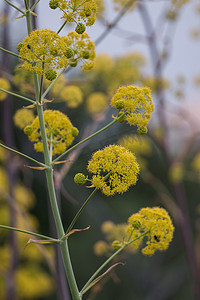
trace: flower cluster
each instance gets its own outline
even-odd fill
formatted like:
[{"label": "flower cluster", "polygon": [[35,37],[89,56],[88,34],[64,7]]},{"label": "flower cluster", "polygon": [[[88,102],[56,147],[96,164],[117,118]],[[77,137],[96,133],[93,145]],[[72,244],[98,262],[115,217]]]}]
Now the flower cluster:
[{"label": "flower cluster", "polygon": [[60,94],[61,99],[66,102],[67,106],[70,108],[76,108],[81,104],[83,100],[83,96],[82,92],[78,86],[72,85],[70,85],[63,88]]},{"label": "flower cluster", "polygon": [[53,31],[46,29],[42,30],[37,30],[33,31],[30,35],[25,38],[24,41],[18,44],[17,49],[20,56],[24,61],[23,67],[28,71],[34,71],[39,75],[43,75],[50,70],[57,70],[64,67],[68,66],[68,59],[64,54],[66,51],[67,47],[64,39],[57,34]]},{"label": "flower cluster", "polygon": [[[44,118],[47,138],[50,150],[52,147],[52,155],[59,154],[63,153],[66,149],[72,142],[74,138],[78,133],[78,129],[74,127],[68,117],[62,113],[58,111],[50,110],[46,110],[44,113]],[[35,150],[39,152],[43,152],[43,146],[41,138],[41,134],[40,130],[39,119],[37,116],[30,126],[25,127],[25,132],[28,136],[31,141],[34,142],[34,146]]]},{"label": "flower cluster", "polygon": [[31,110],[23,108],[18,110],[17,110],[13,118],[14,119],[14,123],[18,128],[23,129],[28,125],[30,125],[34,119],[35,117],[34,118],[34,114]]},{"label": "flower cluster", "polygon": [[[134,214],[130,217],[128,221],[129,225],[127,231],[130,235],[132,240],[136,238],[143,233],[147,231],[147,235],[148,239],[146,243],[146,246],[142,249],[142,253],[146,255],[150,255],[154,254],[157,249],[161,251],[167,249],[173,237],[174,227],[170,217],[165,209],[159,207],[155,207],[151,208],[147,207],[148,208],[142,208],[138,213]],[[141,239],[137,240],[132,243],[137,247],[142,243]]]},{"label": "flower cluster", "polygon": [[115,145],[111,145],[106,147],[102,150],[95,152],[92,157],[88,164],[88,171],[93,173],[92,183],[96,188],[100,189],[104,194],[108,196],[117,193],[121,194],[127,191],[131,185],[135,185],[137,180],[137,176],[139,172],[139,166],[133,153],[129,152],[126,148],[119,146]]},{"label": "flower cluster", "polygon": [[68,37],[63,37],[63,39],[67,47],[65,54],[69,60],[69,65],[73,67],[75,67],[76,66],[79,59],[83,62],[82,68],[83,70],[87,70],[91,69],[94,65],[95,53],[95,47],[94,43],[90,40],[88,34],[86,33],[81,34],[81,35],[76,32],[71,32],[66,36]]},{"label": "flower cluster", "polygon": [[[57,3],[57,7],[61,10],[63,14],[62,17],[64,19],[68,22],[83,23],[88,26],[89,26],[93,25],[96,19],[96,14],[97,8],[96,4],[94,0],[89,0],[85,1],[79,0],[52,0]],[[51,4],[51,0],[49,4]]]},{"label": "flower cluster", "polygon": [[148,123],[151,117],[151,113],[153,112],[154,108],[154,106],[152,100],[150,88],[146,87],[141,88],[133,86],[128,86],[126,87],[122,87],[118,89],[116,93],[113,97],[111,101],[111,106],[115,107],[121,111],[122,112],[126,114],[126,121],[131,125],[136,125],[140,128],[147,126]]},{"label": "flower cluster", "polygon": [[95,92],[97,93],[93,93],[88,97],[86,102],[87,110],[91,115],[95,114],[99,114],[101,113],[107,108],[108,104],[107,98],[105,94],[100,92]]},{"label": "flower cluster", "polygon": [[[5,90],[10,90],[10,84],[8,80],[2,77],[0,77],[0,87]],[[0,101],[4,100],[7,96],[7,94],[5,92],[1,91],[0,92]]]}]

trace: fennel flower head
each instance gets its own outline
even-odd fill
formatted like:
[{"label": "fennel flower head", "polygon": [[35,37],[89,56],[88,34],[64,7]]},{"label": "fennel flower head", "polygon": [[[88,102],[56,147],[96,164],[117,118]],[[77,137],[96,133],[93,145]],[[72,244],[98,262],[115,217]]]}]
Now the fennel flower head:
[{"label": "fennel flower head", "polygon": [[[78,133],[78,129],[74,127],[68,117],[64,114],[59,111],[55,110],[45,110],[44,113],[44,118],[49,149],[52,149],[52,155],[58,154],[62,154],[71,143],[73,142],[74,138]],[[43,152],[43,144],[42,144],[40,128],[39,123],[39,119],[40,118],[36,117],[31,125],[27,126],[24,130],[27,135],[32,142],[34,142],[34,146],[35,150],[39,152]]]},{"label": "fennel flower head", "polygon": [[122,194],[128,190],[131,185],[135,185],[137,180],[137,176],[139,172],[139,166],[133,153],[132,153],[125,148],[121,146],[111,145],[104,148],[103,150],[99,150],[93,154],[91,159],[88,164],[88,172],[93,173],[92,182],[93,186],[101,190],[104,194],[108,196],[117,193]]},{"label": "fennel flower head", "polygon": [[[71,22],[80,23],[80,22],[85,23],[85,25],[89,26],[93,25],[96,19],[97,6],[94,0],[89,0],[85,1],[79,0],[50,0],[49,4],[50,8],[53,8],[53,9],[57,8],[58,7],[62,12],[63,13],[62,18],[66,20],[67,22]],[[51,6],[54,2],[54,8]]]},{"label": "fennel flower head", "polygon": [[140,128],[146,127],[151,117],[151,113],[153,112],[154,108],[150,88],[146,87],[141,88],[133,86],[128,86],[126,87],[120,87],[115,94],[111,100],[111,106],[115,107],[121,111],[119,112],[125,113],[126,117],[126,121],[131,125],[136,125]]},{"label": "fennel flower head", "polygon": [[57,70],[67,66],[68,64],[68,60],[64,53],[66,52],[67,48],[66,44],[63,38],[59,36],[56,32],[46,29],[42,30],[35,30],[29,35],[25,38],[23,42],[22,42],[17,45],[17,49],[21,58],[24,62],[23,66],[26,70],[31,72],[34,71],[39,75],[43,75],[50,70]]},{"label": "fennel flower head", "polygon": [[[174,227],[172,223],[171,219],[169,215],[165,209],[159,207],[155,207],[151,208],[147,207],[148,208],[142,208],[138,213],[134,214],[130,217],[128,221],[129,225],[127,231],[130,235],[132,240],[136,238],[141,234],[147,231],[147,235],[148,239],[146,242],[146,246],[142,249],[142,253],[146,255],[150,255],[154,254],[157,249],[161,251],[167,249],[173,237]],[[137,248],[141,244],[141,238],[132,242]]]}]

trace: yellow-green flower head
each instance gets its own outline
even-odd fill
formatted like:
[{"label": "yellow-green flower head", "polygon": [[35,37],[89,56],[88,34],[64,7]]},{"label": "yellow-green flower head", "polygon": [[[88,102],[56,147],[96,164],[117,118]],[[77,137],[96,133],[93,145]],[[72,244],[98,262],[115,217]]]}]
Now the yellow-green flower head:
[{"label": "yellow-green flower head", "polygon": [[138,127],[142,127],[147,125],[154,109],[154,106],[152,100],[150,88],[146,87],[141,88],[133,86],[128,86],[126,87],[122,87],[118,89],[116,93],[113,97],[111,101],[111,106],[116,107],[116,102],[117,104],[119,100],[124,100],[124,108],[120,111],[126,113],[126,121],[131,125],[137,125]]},{"label": "yellow-green flower head", "polygon": [[14,115],[13,120],[14,118],[14,123],[18,128],[23,129],[28,125],[30,125],[33,121],[35,117],[34,116],[34,112],[33,114],[32,110],[27,109],[23,108],[18,110],[17,110]]},{"label": "yellow-green flower head", "polygon": [[108,196],[117,193],[121,194],[127,191],[131,185],[135,185],[137,180],[137,176],[139,172],[139,166],[133,153],[129,152],[126,148],[119,146],[115,145],[111,145],[106,147],[102,150],[95,152],[92,157],[88,164],[88,171],[93,173],[92,183],[96,188],[101,189],[102,193]]},{"label": "yellow-green flower head", "polygon": [[28,71],[34,71],[38,74],[41,75],[45,74],[48,69],[58,70],[59,69],[68,66],[68,59],[64,54],[67,48],[62,36],[61,38],[56,32],[46,29],[43,30],[37,30],[33,31],[30,35],[25,38],[19,50],[19,54],[24,62],[23,67]]},{"label": "yellow-green flower head", "polygon": [[[94,66],[95,54],[95,45],[90,39],[87,33],[79,34],[76,32],[71,32],[66,36],[68,37],[63,37],[63,39],[68,48],[72,49],[74,54],[69,60],[69,64],[73,63],[77,64],[77,60],[81,60],[83,64],[82,64],[81,68],[84,70],[88,70],[92,68]],[[66,54],[66,56],[68,52],[67,50]]]},{"label": "yellow-green flower head", "polygon": [[96,13],[97,9],[96,4],[94,0],[88,0],[84,1],[80,0],[58,0],[58,6],[62,12],[63,13],[62,18],[63,18],[68,22],[73,22],[77,23],[82,22],[80,23],[85,23],[86,26],[90,26],[94,24],[96,17]]},{"label": "yellow-green flower head", "polygon": [[[2,77],[0,77],[0,88],[5,89],[3,90],[8,90],[9,92],[10,88],[10,84],[8,80]],[[0,101],[2,101],[7,97],[7,93],[6,93],[2,91],[0,91]]]},{"label": "yellow-green flower head", "polygon": [[70,108],[76,108],[82,103],[83,99],[83,95],[81,90],[78,86],[72,85],[71,85],[63,88],[60,94],[61,99],[66,102],[67,106]]},{"label": "yellow-green flower head", "polygon": [[[2,191],[2,194],[5,193],[7,194],[9,189],[9,183],[8,176],[5,169],[1,167],[0,168],[0,191]],[[0,194],[0,200],[1,198],[1,192]]]},{"label": "yellow-green flower head", "polygon": [[[142,208],[138,213],[134,214],[130,217],[128,221],[129,225],[127,231],[131,236],[131,240],[137,237],[146,231],[148,231],[147,235],[148,239],[146,243],[146,246],[142,249],[142,253],[146,255],[150,255],[154,254],[157,249],[161,251],[167,249],[173,237],[174,227],[172,223],[171,219],[169,215],[165,209],[159,207],[155,207],[151,208],[147,207],[148,208]],[[141,244],[141,239],[134,241],[133,243],[137,248]],[[134,226],[135,220],[140,221],[141,225],[138,229]]]},{"label": "yellow-green flower head", "polygon": [[[49,147],[52,146],[52,155],[58,154],[62,154],[66,149],[72,142],[74,140],[74,136],[72,134],[72,130],[73,126],[71,122],[67,116],[59,111],[53,110],[48,110],[44,111],[44,116],[46,131]],[[41,137],[41,133],[40,131],[39,120],[37,116],[31,125],[33,132],[28,136],[31,141],[34,142],[34,146],[35,150],[39,152],[43,152],[43,147]]]},{"label": "yellow-green flower head", "polygon": [[108,106],[108,103],[107,98],[105,94],[100,92],[97,92],[93,93],[87,98],[86,103],[87,110],[89,113],[90,114],[99,114],[103,112]]}]

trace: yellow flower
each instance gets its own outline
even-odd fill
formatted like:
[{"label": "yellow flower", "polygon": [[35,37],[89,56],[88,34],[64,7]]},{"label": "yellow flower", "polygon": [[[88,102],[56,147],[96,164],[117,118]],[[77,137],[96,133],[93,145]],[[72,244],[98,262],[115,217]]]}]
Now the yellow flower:
[{"label": "yellow flower", "polygon": [[[59,154],[63,153],[66,149],[72,142],[74,139],[73,130],[74,128],[71,122],[68,117],[59,111],[50,110],[46,110],[45,112],[44,110],[44,117],[47,137],[49,145],[49,149],[52,145],[52,155]],[[28,136],[31,141],[34,142],[34,146],[35,150],[39,152],[43,152],[43,148],[40,131],[39,120],[37,116],[31,125],[32,129],[32,133]]]},{"label": "yellow flower", "polygon": [[[10,84],[8,80],[4,78],[0,77],[0,88],[5,89],[3,90],[8,90],[9,92],[10,88]],[[7,97],[7,93],[6,93],[2,91],[0,91],[0,101],[2,101]]]},{"label": "yellow flower", "polygon": [[102,193],[106,195],[113,195],[117,193],[123,194],[122,193],[126,192],[131,185],[135,185],[137,180],[137,176],[139,172],[139,167],[134,154],[133,154],[123,147],[115,145],[111,145],[106,147],[102,150],[95,152],[92,157],[88,164],[88,171],[93,173],[92,184],[97,188],[101,189]]},{"label": "yellow flower", "polygon": [[84,33],[80,35],[76,32],[71,32],[66,36],[68,37],[63,37],[64,42],[67,47],[68,50],[69,48],[73,50],[73,54],[69,59],[69,65],[73,66],[77,66],[77,61],[80,60],[83,62],[83,65],[81,66],[82,70],[87,70],[91,69],[94,65],[95,55],[95,44],[91,41],[90,40],[88,34],[84,32]]},{"label": "yellow flower", "polygon": [[65,101],[69,108],[76,108],[81,104],[83,100],[83,96],[82,92],[79,87],[74,85],[70,85],[63,88],[60,94],[61,99]]},{"label": "yellow flower", "polygon": [[85,1],[79,0],[58,0],[58,6],[62,12],[63,13],[62,18],[66,19],[67,22],[73,22],[77,23],[81,22],[86,24],[84,25],[90,26],[94,24],[96,17],[96,11],[97,9],[96,4],[94,0],[89,0]]},{"label": "yellow flower", "polygon": [[1,199],[3,194],[6,193],[8,193],[9,187],[9,181],[7,173],[5,169],[1,167],[0,168],[0,199]]},{"label": "yellow flower", "polygon": [[103,240],[99,240],[99,241],[95,243],[94,248],[94,252],[96,256],[102,256],[108,253],[110,249],[109,245],[104,241]]},{"label": "yellow flower", "polygon": [[33,31],[30,35],[26,37],[22,43],[18,44],[18,49],[20,57],[24,60],[23,66],[27,71],[31,72],[33,71],[40,75],[44,75],[46,71],[50,69],[57,70],[64,67],[68,66],[68,60],[64,54],[66,51],[67,47],[63,37],[60,37],[56,32],[46,29],[42,30],[37,30]]},{"label": "yellow flower", "polygon": [[101,113],[107,108],[108,104],[107,98],[105,94],[100,92],[95,92],[97,93],[93,93],[87,98],[86,103],[87,111],[91,114],[97,114]]},{"label": "yellow flower", "polygon": [[[165,209],[159,207],[155,207],[151,208],[147,207],[148,208],[142,208],[138,213],[134,214],[130,217],[128,221],[129,225],[127,231],[130,235],[132,240],[140,235],[146,231],[148,231],[147,235],[148,239],[146,243],[146,246],[142,249],[142,253],[146,255],[150,255],[154,254],[157,249],[161,251],[167,249],[173,237],[174,227],[170,217]],[[141,243],[142,237],[141,239],[134,241],[133,243],[137,248]],[[136,221],[140,226],[135,227]]]},{"label": "yellow flower", "polygon": [[18,110],[17,110],[13,118],[14,120],[14,124],[21,129],[24,129],[27,125],[31,124],[34,119],[34,115],[32,111],[28,109],[23,108]]},{"label": "yellow flower", "polygon": [[121,109],[121,113],[122,112],[126,113],[126,118],[127,122],[131,125],[136,125],[139,127],[145,127],[148,123],[152,113],[154,109],[154,106],[152,100],[150,88],[146,87],[141,88],[133,86],[128,86],[126,87],[122,87],[118,89],[116,93],[113,97],[111,101],[111,106],[116,107],[119,102],[124,101],[124,108]]}]

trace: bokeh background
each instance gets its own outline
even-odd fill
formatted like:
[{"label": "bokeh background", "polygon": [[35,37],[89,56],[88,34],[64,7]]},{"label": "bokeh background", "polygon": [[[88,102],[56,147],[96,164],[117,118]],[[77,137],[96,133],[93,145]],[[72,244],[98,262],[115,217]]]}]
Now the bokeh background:
[{"label": "bokeh background", "polygon": [[[45,108],[57,109],[65,113],[79,130],[76,142],[80,140],[109,123],[117,112],[109,106],[113,93],[122,85],[149,86],[152,90],[155,110],[146,136],[138,136],[136,129],[126,124],[117,124],[92,139],[78,148],[68,156],[69,162],[56,167],[55,174],[56,189],[65,229],[69,225],[75,213],[91,192],[91,189],[77,186],[72,179],[77,172],[87,173],[87,163],[93,152],[107,145],[114,143],[125,145],[136,154],[141,170],[137,184],[124,194],[108,197],[98,192],[85,209],[75,228],[92,227],[87,231],[74,234],[70,239],[70,252],[78,284],[80,289],[96,269],[103,263],[110,252],[109,243],[109,232],[105,224],[112,224],[113,235],[120,235],[120,227],[113,224],[125,224],[129,216],[144,207],[160,206],[165,208],[171,216],[175,227],[174,238],[168,250],[149,257],[142,255],[139,251],[135,253],[124,252],[117,260],[126,264],[114,269],[88,293],[84,297],[88,300],[129,300],[200,299],[200,284],[199,280],[200,262],[200,189],[199,119],[200,107],[199,103],[200,69],[199,53],[200,47],[200,1],[175,0],[159,1],[148,0],[132,1],[133,6],[127,6],[131,1],[110,0],[105,2],[98,0],[99,13],[95,26],[87,29],[92,41],[96,41],[96,66],[92,71],[82,72],[79,66],[66,72],[47,96],[47,100],[55,100]],[[35,300],[70,299],[59,252],[56,247],[33,244],[25,246],[29,238],[25,235],[0,229],[0,299],[13,300]],[[43,172],[25,167],[29,162],[0,148],[0,224],[23,228],[51,236],[56,236]],[[22,108],[28,104],[21,99],[0,92],[0,138],[3,143],[39,160],[43,159],[41,154],[35,152],[33,146],[28,140],[23,131],[25,124],[36,112],[32,109]],[[0,52],[0,87],[34,99],[33,78],[21,68],[19,59]],[[27,36],[25,18],[15,19],[21,15],[4,1],[0,1],[0,46],[16,53],[16,45]],[[39,17],[32,19],[34,28],[57,30],[61,26],[60,13],[49,8],[47,0],[39,1],[35,11]],[[65,35],[74,29],[73,25],[68,25],[60,33]],[[24,9],[23,1],[11,1],[16,5]],[[98,247],[98,241],[104,241],[104,248]],[[45,88],[50,83],[45,82]]]}]

